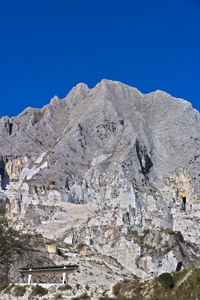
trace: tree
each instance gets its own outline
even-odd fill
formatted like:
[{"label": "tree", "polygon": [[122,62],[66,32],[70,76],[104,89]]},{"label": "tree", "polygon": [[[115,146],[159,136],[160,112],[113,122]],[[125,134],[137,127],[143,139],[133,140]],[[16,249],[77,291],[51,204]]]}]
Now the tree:
[{"label": "tree", "polygon": [[162,285],[165,289],[173,288],[174,286],[174,281],[172,275],[169,273],[161,273],[163,274],[159,275],[158,280]]},{"label": "tree", "polygon": [[13,247],[12,242],[13,242],[12,235],[12,230],[7,217],[6,216],[6,211],[4,208],[0,207],[0,282],[2,279],[7,279],[8,272],[10,263],[12,258]]}]

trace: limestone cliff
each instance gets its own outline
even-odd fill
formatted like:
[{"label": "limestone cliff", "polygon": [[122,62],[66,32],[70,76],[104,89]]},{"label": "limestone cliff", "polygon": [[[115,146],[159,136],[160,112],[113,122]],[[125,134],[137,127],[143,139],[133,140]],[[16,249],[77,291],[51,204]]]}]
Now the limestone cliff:
[{"label": "limestone cliff", "polygon": [[93,254],[112,256],[126,269],[142,278],[167,271],[175,271],[179,262],[184,267],[189,265],[195,256],[199,255],[200,241],[200,226],[199,217],[200,201],[199,194],[200,170],[199,166],[200,156],[200,115],[188,101],[174,98],[165,92],[157,91],[144,95],[136,89],[118,82],[103,80],[91,90],[84,84],[78,84],[63,100],[55,96],[49,104],[41,109],[28,108],[17,117],[3,117],[0,121],[0,134],[1,138],[0,149],[1,200],[7,207],[17,229],[24,233],[41,234],[45,237],[61,241],[75,249],[82,242],[85,246],[85,251]]}]

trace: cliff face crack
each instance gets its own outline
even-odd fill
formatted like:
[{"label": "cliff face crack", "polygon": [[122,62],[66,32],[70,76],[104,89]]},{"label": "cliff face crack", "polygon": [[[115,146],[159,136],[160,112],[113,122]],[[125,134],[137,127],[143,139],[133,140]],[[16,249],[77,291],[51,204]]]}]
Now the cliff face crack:
[{"label": "cliff face crack", "polygon": [[84,152],[86,149],[87,144],[86,139],[86,133],[82,126],[79,124],[78,123],[78,128],[79,136],[80,136],[78,140],[80,143],[81,147],[83,150]]},{"label": "cliff face crack", "polygon": [[10,180],[5,168],[5,163],[3,158],[0,158],[0,168],[1,184],[1,189],[4,190],[5,190],[7,185],[8,185]]},{"label": "cliff face crack", "polygon": [[5,124],[5,128],[6,128],[9,135],[12,135],[13,127],[13,123],[10,122],[9,119],[5,122],[4,126]]},{"label": "cliff face crack", "polygon": [[9,135],[13,134],[12,133],[13,125],[13,123],[9,123]]},{"label": "cliff face crack", "polygon": [[153,167],[153,163],[149,155],[148,155],[146,147],[141,145],[139,141],[137,140],[136,139],[135,148],[136,146],[136,151],[140,166],[142,174],[145,176],[149,173],[150,169]]}]

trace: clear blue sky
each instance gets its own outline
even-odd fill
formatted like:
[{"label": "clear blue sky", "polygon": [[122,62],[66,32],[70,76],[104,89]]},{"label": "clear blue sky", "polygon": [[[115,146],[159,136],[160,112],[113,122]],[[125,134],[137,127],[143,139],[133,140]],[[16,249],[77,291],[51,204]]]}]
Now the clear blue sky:
[{"label": "clear blue sky", "polygon": [[91,88],[103,78],[117,80],[136,87],[143,92],[147,93],[159,89],[168,92],[174,96],[186,99],[192,103],[194,107],[200,110],[200,5],[200,0],[112,0],[91,1],[86,0],[0,0],[0,100],[13,114],[17,114],[28,106],[41,107],[49,102],[53,96],[57,95],[61,98],[65,96],[73,86],[80,82],[84,82]]}]

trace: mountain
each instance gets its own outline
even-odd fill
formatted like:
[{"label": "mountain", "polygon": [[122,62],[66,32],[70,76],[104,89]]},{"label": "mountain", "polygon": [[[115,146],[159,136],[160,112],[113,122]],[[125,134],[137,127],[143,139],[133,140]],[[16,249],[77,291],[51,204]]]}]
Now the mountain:
[{"label": "mountain", "polygon": [[[94,255],[103,262],[109,258],[111,266],[117,264],[119,278],[112,273],[107,282],[115,282],[122,276],[136,276],[143,278],[188,267],[194,259],[199,256],[200,242],[200,202],[199,198],[200,186],[200,116],[190,103],[182,99],[177,99],[162,91],[157,91],[144,95],[137,89],[115,81],[103,80],[92,89],[82,83],[73,88],[65,99],[60,99],[56,96],[43,109],[28,108],[16,117],[4,117],[0,119],[0,164],[1,184],[0,195],[1,203],[5,205],[17,231],[24,235],[38,236],[52,241],[72,260],[70,253],[84,253],[85,259]],[[97,279],[88,274],[87,280],[97,283]],[[55,255],[54,262],[59,262],[59,258]]]}]

